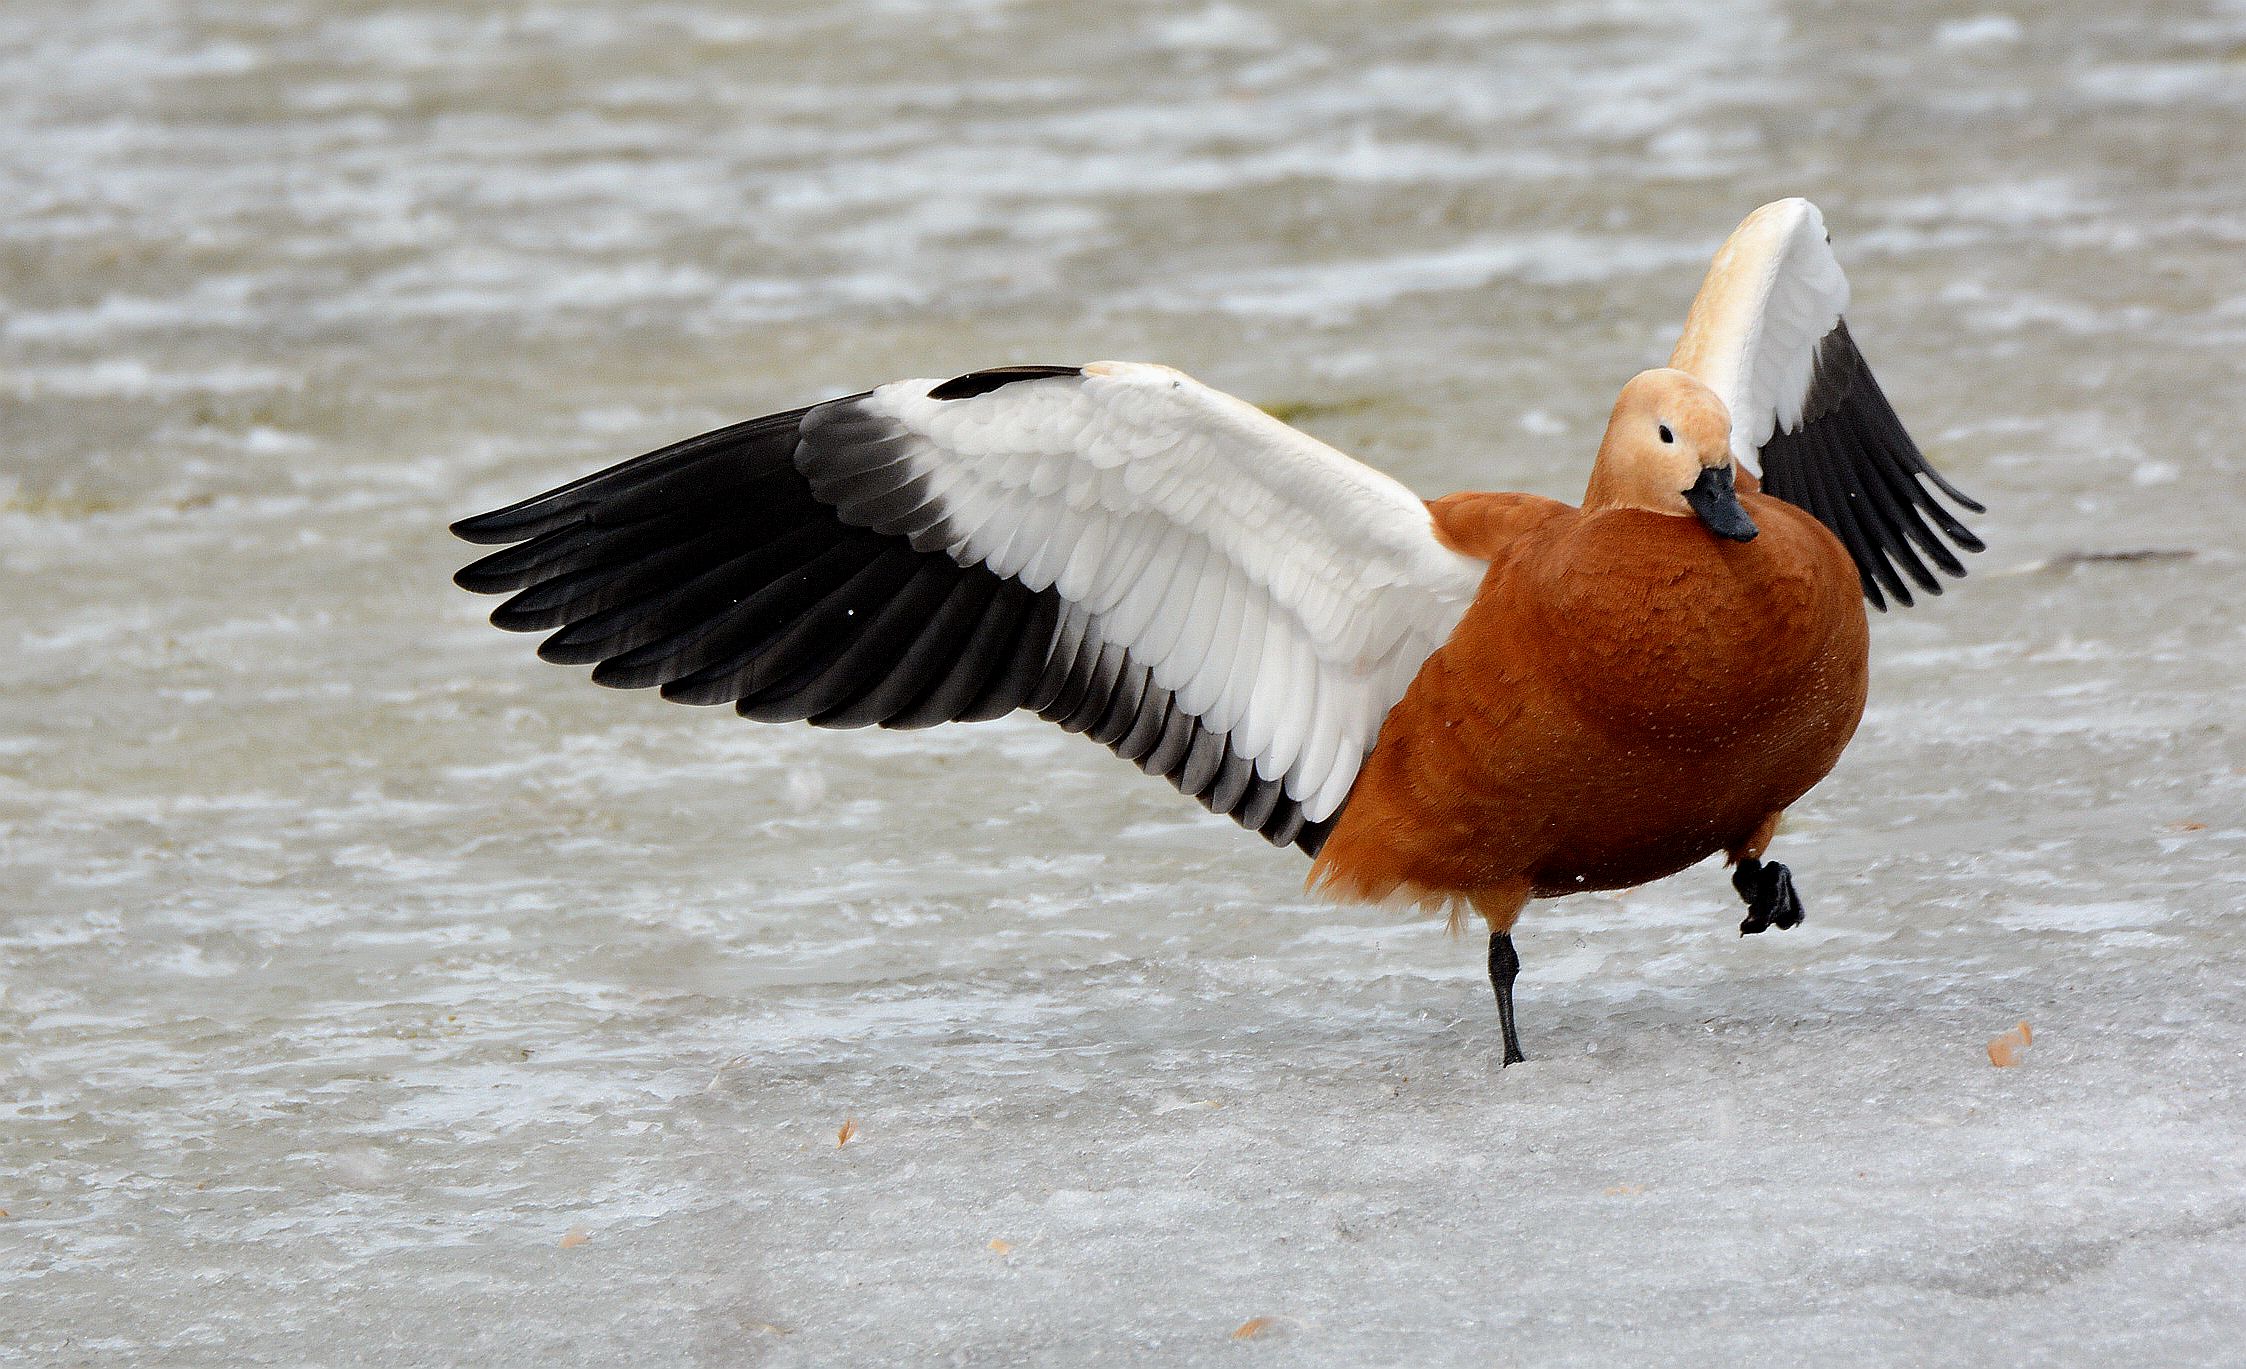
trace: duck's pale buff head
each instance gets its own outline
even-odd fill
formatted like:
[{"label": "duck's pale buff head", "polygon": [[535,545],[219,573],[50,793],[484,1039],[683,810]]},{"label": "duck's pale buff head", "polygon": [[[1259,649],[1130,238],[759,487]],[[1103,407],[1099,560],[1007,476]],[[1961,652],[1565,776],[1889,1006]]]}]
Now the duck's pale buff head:
[{"label": "duck's pale buff head", "polygon": [[1752,540],[1757,529],[1738,502],[1734,488],[1729,414],[1721,399],[1703,383],[1684,371],[1662,368],[1639,373],[1623,389],[1610,419],[1584,501],[1584,509],[1635,508],[1672,516],[1697,517],[1718,535],[1736,541]]}]

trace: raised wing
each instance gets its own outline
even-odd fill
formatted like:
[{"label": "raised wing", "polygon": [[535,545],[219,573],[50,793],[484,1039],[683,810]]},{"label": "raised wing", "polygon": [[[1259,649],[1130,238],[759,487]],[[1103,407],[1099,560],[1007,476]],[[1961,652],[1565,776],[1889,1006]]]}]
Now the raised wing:
[{"label": "raised wing", "polygon": [[1906,607],[1915,602],[1897,567],[1926,592],[1939,595],[1942,586],[1926,562],[1955,577],[1966,573],[1951,546],[1977,553],[1984,545],[1936,496],[1937,490],[1965,510],[1984,511],[1929,464],[1898,420],[1849,334],[1844,318],[1850,292],[1816,206],[1798,197],[1765,205],[1749,216],[1720,249],[1694,303],[1670,364],[1708,383],[1731,409],[1734,459],[1759,478],[1764,491],[1810,511],[1839,537],[1856,563],[1866,599],[1884,610],[1883,589]]},{"label": "raised wing", "polygon": [[514,593],[492,620],[510,631],[551,631],[539,654],[558,663],[597,663],[593,680],[691,703],[730,703],[753,720],[897,728],[990,718],[1024,707],[1092,738],[1272,841],[1317,850],[1388,710],[1463,614],[1487,565],[1439,544],[1426,506],[1402,485],[1238,400],[1160,366],[1106,362],[1083,367],[1013,367],[939,381],[916,380],[707,433],[453,527],[467,541],[518,544],[474,562],[455,578],[470,591]]}]

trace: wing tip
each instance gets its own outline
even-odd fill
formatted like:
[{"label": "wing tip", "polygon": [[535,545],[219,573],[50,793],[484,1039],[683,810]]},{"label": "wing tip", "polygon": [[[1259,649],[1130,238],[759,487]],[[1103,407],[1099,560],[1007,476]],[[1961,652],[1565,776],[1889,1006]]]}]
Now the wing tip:
[{"label": "wing tip", "polygon": [[1727,238],[1724,250],[1743,249],[1749,244],[1762,244],[1771,252],[1783,255],[1805,240],[1824,246],[1829,257],[1831,236],[1820,207],[1806,197],[1794,196],[1766,202],[1747,214]]},{"label": "wing tip", "polygon": [[1747,216],[1747,222],[1763,217],[1782,217],[1806,218],[1823,227],[1823,213],[1816,204],[1805,196],[1785,196],[1760,205]]},{"label": "wing tip", "polygon": [[523,535],[519,530],[519,515],[525,512],[528,504],[537,503],[536,499],[461,518],[448,525],[450,535],[470,543],[481,545],[501,545],[521,540]]}]

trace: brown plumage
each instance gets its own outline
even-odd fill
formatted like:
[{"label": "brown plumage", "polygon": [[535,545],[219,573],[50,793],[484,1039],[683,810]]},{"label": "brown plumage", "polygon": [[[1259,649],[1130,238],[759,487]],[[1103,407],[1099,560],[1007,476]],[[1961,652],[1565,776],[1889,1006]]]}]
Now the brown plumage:
[{"label": "brown plumage", "polygon": [[[1662,467],[1688,459],[1695,470],[1729,467],[1728,419],[1712,393],[1681,371],[1652,371],[1633,382],[1617,405],[1582,508],[1521,494],[1453,494],[1429,506],[1445,543],[1491,562],[1477,597],[1449,641],[1427,660],[1389,719],[1311,873],[1326,892],[1356,898],[1470,903],[1499,935],[1510,931],[1527,899],[1638,885],[1676,872],[1719,850],[1739,859],[1762,856],[1780,813],[1828,773],[1855,729],[1866,697],[1867,622],[1852,560],[1831,532],[1804,511],[1750,490],[1740,501],[1759,531],[1749,542],[1716,537],[1674,493],[1693,482]],[[1664,416],[1689,452],[1665,453],[1657,437]]]},{"label": "brown plumage", "polygon": [[1508,1063],[1518,1059],[1511,930],[1529,899],[1643,884],[1722,852],[1747,910],[1741,933],[1797,925],[1803,909],[1786,866],[1762,860],[1784,811],[1830,771],[1858,724],[1866,698],[1867,602],[1909,604],[1981,544],[1940,500],[1979,510],[1928,465],[1888,405],[1842,319],[1849,292],[1815,206],[1789,199],[1756,210],[1718,252],[1668,367],[1632,379],[1615,405],[1580,508],[1523,494],[1465,493],[1424,504],[1400,485],[1251,407],[1165,367],[1133,363],[1014,367],[906,382],[709,432],[455,526],[470,541],[511,544],[459,572],[464,588],[514,595],[492,618],[509,630],[546,631],[545,658],[595,666],[594,681],[734,709],[758,721],[908,728],[1030,711],[1095,740],[1251,831],[1314,856],[1310,882],[1332,896],[1473,909],[1485,919]]}]

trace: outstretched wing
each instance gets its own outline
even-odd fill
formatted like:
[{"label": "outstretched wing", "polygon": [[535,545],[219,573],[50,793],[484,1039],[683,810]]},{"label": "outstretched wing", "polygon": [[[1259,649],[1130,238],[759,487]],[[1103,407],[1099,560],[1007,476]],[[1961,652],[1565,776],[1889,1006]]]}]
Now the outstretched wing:
[{"label": "outstretched wing", "polygon": [[1747,218],[1720,249],[1694,303],[1670,364],[1707,382],[1731,409],[1734,458],[1759,477],[1764,491],[1810,511],[1839,537],[1857,564],[1865,596],[1878,609],[1887,607],[1881,589],[1907,607],[1914,600],[1897,567],[1928,594],[1942,591],[1927,562],[1955,577],[1966,572],[1951,546],[1977,553],[1984,544],[1940,501],[1937,491],[1968,511],[1984,510],[1929,465],[1894,413],[1846,328],[1849,285],[1831,249],[1821,214],[1809,201],[1796,198],[1765,205]]},{"label": "outstretched wing", "polygon": [[916,380],[707,433],[453,527],[467,541],[517,544],[472,563],[455,578],[471,591],[514,594],[492,617],[502,629],[551,632],[539,654],[558,663],[597,663],[593,680],[691,703],[730,703],[753,720],[893,728],[992,718],[1023,707],[1091,737],[1274,842],[1315,851],[1389,710],[1468,605],[1487,565],[1438,543],[1427,507],[1404,486],[1242,402],[1162,366],[1106,362],[1083,367],[1012,367],[938,381]]}]

